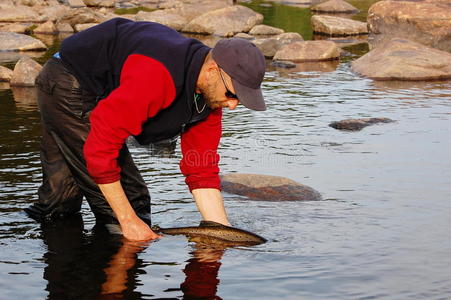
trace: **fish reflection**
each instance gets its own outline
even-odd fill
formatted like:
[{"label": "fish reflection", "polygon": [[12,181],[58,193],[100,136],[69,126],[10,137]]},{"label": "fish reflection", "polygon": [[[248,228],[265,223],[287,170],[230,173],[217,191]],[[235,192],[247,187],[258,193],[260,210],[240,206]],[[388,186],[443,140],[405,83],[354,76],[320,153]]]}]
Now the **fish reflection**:
[{"label": "fish reflection", "polygon": [[[111,235],[103,225],[96,225],[91,231],[85,230],[81,215],[76,215],[69,218],[42,225],[42,238],[47,247],[43,260],[47,265],[44,269],[44,278],[47,282],[48,299],[143,299],[147,296],[136,291],[137,283],[136,278],[144,268],[143,261],[137,256],[150,244],[128,241],[117,235]],[[221,265],[220,261],[225,250],[225,246],[217,245],[213,246],[195,242],[191,256],[183,270],[186,276],[179,289],[183,294],[183,299],[222,299],[216,294],[219,281],[218,273]]]}]

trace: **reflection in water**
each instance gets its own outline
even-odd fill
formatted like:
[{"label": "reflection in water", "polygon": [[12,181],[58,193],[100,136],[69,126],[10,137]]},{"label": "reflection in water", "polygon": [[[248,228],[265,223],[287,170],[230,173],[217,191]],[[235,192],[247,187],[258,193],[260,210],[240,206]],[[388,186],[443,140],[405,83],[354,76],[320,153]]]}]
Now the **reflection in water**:
[{"label": "reflection in water", "polygon": [[20,109],[28,111],[37,109],[37,89],[34,87],[23,87],[11,86],[11,89],[13,93],[14,101],[16,102],[16,106],[19,110]]},{"label": "reflection in water", "polygon": [[302,72],[334,72],[339,64],[339,60],[332,60],[330,61],[322,61],[308,62],[296,63],[296,67],[292,68],[283,68],[277,67],[270,65],[267,67],[267,71],[272,71],[277,70],[280,76],[285,77],[283,76],[289,75],[293,78],[304,78],[306,75],[299,75],[299,77],[296,76],[295,73]]},{"label": "reflection in water", "polygon": [[[47,299],[142,299],[143,295],[135,290],[137,286],[137,274],[142,273],[143,263],[138,254],[148,247],[149,243],[130,242],[117,235],[110,235],[103,225],[95,225],[91,233],[85,230],[81,215],[76,215],[69,218],[42,225],[42,236],[47,248],[47,252],[44,256],[44,260],[47,265],[44,270],[44,277],[48,282],[46,289],[49,293]],[[221,299],[216,294],[219,281],[218,276],[220,261],[224,252],[224,248],[212,247],[201,244],[195,244],[192,255],[183,271],[186,277],[180,288],[184,295],[183,299]]]}]

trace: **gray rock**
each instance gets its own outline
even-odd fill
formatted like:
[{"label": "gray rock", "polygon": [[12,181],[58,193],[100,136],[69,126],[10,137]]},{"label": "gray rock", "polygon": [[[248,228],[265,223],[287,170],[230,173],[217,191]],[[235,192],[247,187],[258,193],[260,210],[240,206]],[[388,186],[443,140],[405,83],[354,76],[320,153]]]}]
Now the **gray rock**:
[{"label": "gray rock", "polygon": [[13,72],[13,71],[5,67],[1,66],[0,67],[0,82],[9,82],[11,79]]},{"label": "gray rock", "polygon": [[47,48],[44,43],[38,40],[27,35],[9,32],[0,32],[0,40],[2,41],[0,44],[0,51],[18,51],[39,50],[46,50]]},{"label": "gray rock", "polygon": [[99,23],[106,21],[106,17],[103,15],[94,11],[94,10],[87,8],[79,8],[75,9],[72,9],[67,12],[64,16],[62,16],[58,23],[68,23],[73,27],[78,24]]},{"label": "gray rock", "polygon": [[294,32],[286,32],[288,33],[283,33],[278,35],[274,37],[272,37],[279,41],[281,41],[284,45],[299,41],[304,41],[303,37],[298,33]]},{"label": "gray rock", "polygon": [[273,58],[276,53],[283,45],[281,42],[276,39],[272,38],[267,38],[263,39],[257,39],[250,41],[254,44],[255,44],[266,58]]},{"label": "gray rock", "polygon": [[233,36],[237,33],[242,32],[248,32],[253,27],[263,21],[263,15],[257,13],[246,7],[235,5],[237,6],[232,6],[210,12],[194,19],[184,27],[182,31],[185,32],[205,34],[213,34],[228,37]]},{"label": "gray rock", "polygon": [[358,12],[358,9],[350,4],[342,0],[331,0],[324,2],[311,7],[311,11],[325,13],[354,13]]},{"label": "gray rock", "polygon": [[314,15],[311,19],[312,27],[314,32],[334,36],[344,36],[353,35],[368,34],[367,24],[363,22],[348,19],[339,17],[322,15]]},{"label": "gray rock", "polygon": [[369,52],[355,61],[351,64],[352,70],[364,76],[377,80],[440,80],[451,79],[451,54],[447,52],[422,45],[408,40],[395,38],[381,46]]},{"label": "gray rock", "polygon": [[248,40],[254,40],[255,38],[255,37],[249,34],[245,33],[237,33],[234,37],[236,38],[240,38]]},{"label": "gray rock", "polygon": [[51,21],[56,22],[62,18],[67,14],[69,13],[70,9],[68,6],[57,4],[49,6],[45,6],[38,10],[39,14],[40,14],[42,19],[46,21]]},{"label": "gray rock", "polygon": [[294,62],[298,62],[319,61],[339,59],[340,55],[340,50],[338,46],[333,42],[329,41],[304,41],[302,42],[296,42],[283,46],[274,56],[273,60],[286,60]]},{"label": "gray rock", "polygon": [[322,200],[321,195],[316,191],[310,187],[298,183],[292,180],[283,177],[254,174],[227,174],[221,176],[222,191],[229,193],[248,197],[249,199],[263,201],[305,201]]},{"label": "gray rock", "polygon": [[249,32],[250,35],[276,35],[284,33],[284,30],[274,27],[266,25],[261,24],[253,27]]},{"label": "gray rock", "polygon": [[363,118],[359,119],[347,119],[335,122],[330,123],[329,126],[339,130],[352,131],[358,131],[364,128],[365,127],[375,124],[382,123],[388,123],[395,122],[394,120],[387,118]]},{"label": "gray rock", "polygon": [[40,25],[32,31],[35,33],[48,34],[53,34],[57,32],[57,29],[55,25],[52,21],[48,21]]},{"label": "gray rock", "polygon": [[15,6],[13,7],[9,7],[3,8],[1,9],[0,18],[0,22],[33,22],[40,21],[41,19],[38,13],[32,10],[30,7],[26,6]]},{"label": "gray rock", "polygon": [[229,6],[226,1],[210,0],[203,0],[199,1],[194,1],[181,3],[174,8],[168,10],[168,12],[173,13],[182,17],[186,19],[187,23],[200,16],[209,12],[212,12],[216,10],[224,8]]},{"label": "gray rock", "polygon": [[140,11],[136,16],[136,21],[147,21],[156,22],[165,25],[174,29],[175,30],[180,31],[187,23],[187,19],[175,13],[170,12],[165,10],[156,10],[158,11],[148,12]]},{"label": "gray rock", "polygon": [[374,4],[369,8],[367,20],[370,32],[374,34],[388,36],[388,39],[395,37],[407,39],[445,51],[451,52],[451,5],[449,0],[416,0],[414,1],[381,1]]},{"label": "gray rock", "polygon": [[36,78],[41,70],[42,66],[29,57],[22,57],[17,63],[15,67],[11,78],[10,85],[13,86],[34,86]]}]

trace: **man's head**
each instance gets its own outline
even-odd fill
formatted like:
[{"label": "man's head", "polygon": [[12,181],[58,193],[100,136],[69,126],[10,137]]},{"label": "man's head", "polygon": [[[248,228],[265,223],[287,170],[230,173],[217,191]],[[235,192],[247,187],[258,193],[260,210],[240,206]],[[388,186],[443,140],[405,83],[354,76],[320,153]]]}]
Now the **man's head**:
[{"label": "man's head", "polygon": [[235,38],[223,39],[219,41],[207,57],[201,72],[198,84],[199,89],[210,108],[227,107],[234,109],[237,105],[240,102],[249,109],[258,110],[265,110],[266,106],[262,94],[260,86],[264,76],[265,70],[265,61],[264,57],[258,48],[247,40]]}]

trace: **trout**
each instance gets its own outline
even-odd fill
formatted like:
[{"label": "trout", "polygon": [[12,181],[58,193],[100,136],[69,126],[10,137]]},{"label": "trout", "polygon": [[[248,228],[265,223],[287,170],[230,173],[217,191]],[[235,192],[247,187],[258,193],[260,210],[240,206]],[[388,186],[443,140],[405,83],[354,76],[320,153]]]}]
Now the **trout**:
[{"label": "trout", "polygon": [[170,235],[184,235],[188,237],[190,241],[218,244],[229,246],[249,246],[261,244],[266,242],[266,239],[258,235],[245,230],[224,225],[211,221],[201,221],[200,225],[195,227],[161,228],[157,226],[153,226],[152,228],[155,232]]}]

